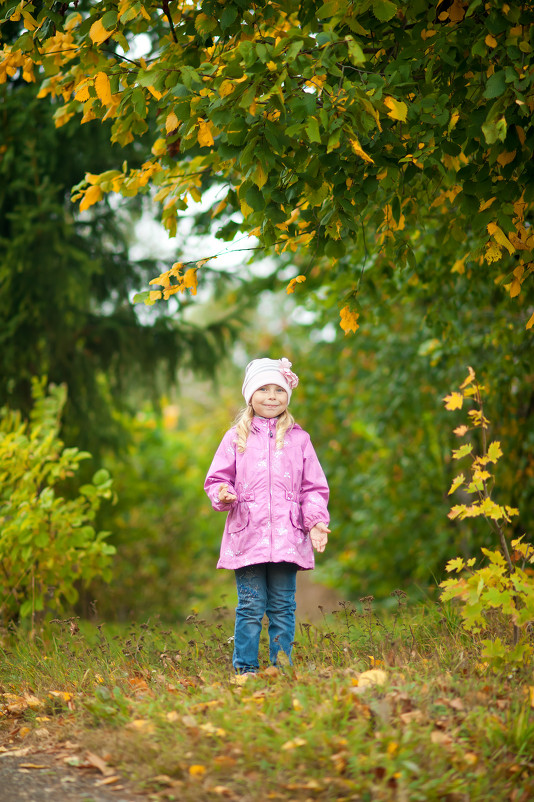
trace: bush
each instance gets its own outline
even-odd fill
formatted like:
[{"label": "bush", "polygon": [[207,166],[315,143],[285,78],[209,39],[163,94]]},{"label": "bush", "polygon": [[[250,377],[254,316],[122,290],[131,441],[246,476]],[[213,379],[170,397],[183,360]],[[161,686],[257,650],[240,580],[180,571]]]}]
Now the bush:
[{"label": "bush", "polygon": [[50,386],[47,395],[44,380],[32,380],[33,410],[29,421],[23,420],[19,412],[4,408],[0,410],[0,568],[2,578],[0,601],[4,621],[30,616],[43,609],[60,610],[65,602],[74,603],[78,596],[77,583],[86,584],[97,576],[109,581],[111,558],[116,549],[107,543],[108,532],[96,532],[93,522],[102,500],[112,498],[111,481],[108,471],[100,470],[95,473],[92,482],[82,485],[68,499],[58,493],[58,486],[75,475],[81,461],[90,458],[90,454],[75,448],[66,448],[58,436],[61,416],[67,396],[66,385]]}]

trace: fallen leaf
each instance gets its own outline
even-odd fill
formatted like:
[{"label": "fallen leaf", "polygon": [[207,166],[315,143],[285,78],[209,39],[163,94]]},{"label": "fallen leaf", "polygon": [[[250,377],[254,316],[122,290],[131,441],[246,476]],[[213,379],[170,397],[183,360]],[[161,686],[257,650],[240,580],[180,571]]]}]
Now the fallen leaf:
[{"label": "fallen leaf", "polygon": [[189,767],[189,774],[192,776],[202,776],[206,773],[206,769],[204,765],[194,764]]},{"label": "fallen leaf", "polygon": [[25,763],[21,763],[20,765],[19,763],[19,768],[28,769],[45,769],[49,768],[48,766],[43,764]]},{"label": "fallen leaf", "polygon": [[85,763],[99,770],[102,774],[107,775],[113,774],[114,770],[109,767],[104,759],[93,753],[88,751],[85,755]]},{"label": "fallen leaf", "polygon": [[138,732],[145,734],[153,734],[156,728],[154,723],[148,720],[140,719],[136,719],[126,724],[126,728],[133,731]]},{"label": "fallen leaf", "polygon": [[468,765],[473,766],[477,764],[479,759],[478,758],[478,757],[475,753],[471,752],[467,752],[462,756],[464,761],[464,763],[465,761]]},{"label": "fallen leaf", "polygon": [[399,717],[404,724],[408,724],[414,722],[421,722],[424,718],[424,713],[420,710],[417,709],[412,711],[401,713]]},{"label": "fallen leaf", "polygon": [[148,685],[145,679],[136,677],[128,678],[128,683],[134,694],[139,695],[146,693],[151,693],[151,690]]},{"label": "fallen leaf", "polygon": [[23,757],[33,752],[35,747],[28,746],[30,747],[25,747],[18,749],[7,750],[0,752],[0,758],[8,756],[19,757]]},{"label": "fallen leaf", "polygon": [[307,745],[307,741],[302,738],[298,737],[285,742],[280,748],[285,751],[290,751],[297,748]]},{"label": "fallen leaf", "polygon": [[100,787],[101,786],[106,786],[114,784],[120,780],[120,777],[117,775],[112,775],[114,776],[109,776],[95,782],[95,785]]},{"label": "fallen leaf", "polygon": [[358,678],[358,686],[363,687],[369,685],[382,685],[386,683],[387,679],[387,673],[381,669],[371,669],[361,673]]},{"label": "fallen leaf", "polygon": [[453,744],[453,740],[451,736],[446,733],[439,730],[434,730],[430,736],[432,743],[442,746],[449,746]]}]

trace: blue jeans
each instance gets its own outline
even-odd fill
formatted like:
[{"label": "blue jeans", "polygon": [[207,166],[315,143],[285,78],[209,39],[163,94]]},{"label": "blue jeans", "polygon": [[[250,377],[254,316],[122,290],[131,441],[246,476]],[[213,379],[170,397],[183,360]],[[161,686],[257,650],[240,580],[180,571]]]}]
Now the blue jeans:
[{"label": "blue jeans", "polygon": [[236,613],[233,664],[236,672],[257,671],[259,667],[258,652],[263,617],[266,612],[269,622],[269,653],[272,664],[276,666],[278,651],[283,650],[291,661],[291,653],[295,632],[295,599],[297,566],[291,563],[264,563],[248,566],[235,570],[238,599]]}]

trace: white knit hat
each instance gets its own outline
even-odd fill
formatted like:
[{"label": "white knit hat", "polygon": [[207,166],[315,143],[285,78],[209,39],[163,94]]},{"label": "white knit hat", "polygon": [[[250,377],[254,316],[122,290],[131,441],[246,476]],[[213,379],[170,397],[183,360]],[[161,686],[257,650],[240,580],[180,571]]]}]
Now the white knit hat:
[{"label": "white knit hat", "polygon": [[284,358],[276,360],[268,358],[262,358],[253,360],[247,365],[242,389],[242,393],[248,405],[254,392],[265,385],[270,384],[275,384],[283,388],[288,393],[288,404],[290,400],[292,391],[298,384],[298,377],[291,370],[292,363],[288,359]]}]

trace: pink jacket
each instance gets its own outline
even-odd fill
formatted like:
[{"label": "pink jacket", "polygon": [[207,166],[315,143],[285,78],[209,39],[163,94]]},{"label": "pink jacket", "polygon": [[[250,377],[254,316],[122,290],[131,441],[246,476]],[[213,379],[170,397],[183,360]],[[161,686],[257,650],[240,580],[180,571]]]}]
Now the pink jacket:
[{"label": "pink jacket", "polygon": [[[204,487],[215,510],[228,511],[217,568],[235,569],[248,565],[266,562],[293,562],[303,569],[314,568],[314,554],[309,535],[310,529],[319,522],[330,523],[327,507],[329,491],[325,476],[307,433],[297,424],[285,435],[285,447],[280,451],[275,448],[276,419],[270,420],[254,417],[245,453],[236,452],[235,429],[228,430],[215,455],[207,475]],[[228,489],[237,495],[237,500],[229,505],[219,501],[218,494],[221,483],[228,483]]]}]

